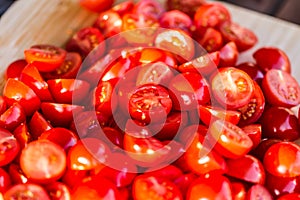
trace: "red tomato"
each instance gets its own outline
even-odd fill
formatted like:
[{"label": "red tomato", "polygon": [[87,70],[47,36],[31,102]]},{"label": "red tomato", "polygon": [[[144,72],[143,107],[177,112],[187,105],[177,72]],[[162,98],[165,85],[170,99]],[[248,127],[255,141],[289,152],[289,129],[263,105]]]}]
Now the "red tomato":
[{"label": "red tomato", "polygon": [[61,66],[56,69],[55,70],[50,72],[42,73],[42,76],[46,79],[51,79],[64,78],[62,79],[71,78],[76,78],[78,72],[80,67],[81,67],[82,60],[80,54],[75,52],[67,52],[66,58],[65,59]]},{"label": "red tomato", "polygon": [[89,10],[94,12],[98,12],[99,13],[108,9],[113,5],[114,1],[115,0],[80,0],[80,5]]},{"label": "red tomato", "polygon": [[81,183],[83,180],[84,179],[88,177],[90,171],[84,170],[72,170],[71,168],[67,167],[67,168],[61,180],[62,180],[62,182],[66,184],[69,188],[73,189],[74,187],[75,186]]},{"label": "red tomato", "polygon": [[80,29],[67,43],[66,46],[66,50],[70,51],[71,52],[73,51],[79,53],[82,57],[86,57],[89,53],[97,47],[97,51],[95,52],[97,56],[101,57],[105,51],[106,47],[104,40],[104,36],[102,34],[98,29],[90,27]]},{"label": "red tomato", "polygon": [[226,162],[228,169],[229,170],[225,173],[228,175],[242,180],[248,182],[258,184],[262,184],[262,186],[265,182],[265,173],[263,165],[258,159],[250,155],[245,155],[245,156],[235,159],[228,159]]},{"label": "red tomato", "polygon": [[187,0],[183,1],[173,0],[168,0],[166,1],[166,5],[169,11],[170,10],[180,10],[185,13],[189,15],[191,17],[193,17],[195,13],[198,8],[198,7],[203,6],[201,5],[208,3],[204,0]]},{"label": "red tomato", "polygon": [[4,169],[0,168],[0,180],[1,178],[0,187],[0,191],[2,194],[6,192],[4,191],[8,191],[6,190],[9,189],[11,185],[11,180],[10,176]]},{"label": "red tomato", "polygon": [[4,199],[37,199],[50,200],[50,198],[49,196],[43,187],[39,185],[31,183],[26,183],[28,184],[17,184],[13,186],[5,193],[4,194]]},{"label": "red tomato", "polygon": [[20,60],[17,60],[11,63],[6,69],[5,74],[5,78],[6,80],[10,78],[11,78],[19,79],[21,73],[24,68],[27,64],[26,60],[22,59],[18,59]]},{"label": "red tomato", "polygon": [[284,71],[288,73],[291,73],[291,66],[290,61],[288,57],[284,51],[275,47],[264,47],[259,49],[254,52],[253,56],[256,61],[257,64],[261,71],[263,71],[265,73],[271,69],[276,69]]},{"label": "red tomato", "polygon": [[213,28],[207,28],[205,32],[201,38],[197,38],[197,40],[202,47],[207,51],[209,52],[213,52],[221,49],[221,48],[223,44],[223,39],[221,33],[217,30]]},{"label": "red tomato", "polygon": [[7,104],[3,96],[0,96],[0,115],[4,113],[7,109]]},{"label": "red tomato", "polygon": [[253,143],[252,150],[256,148],[260,143],[262,138],[262,128],[261,124],[249,124],[251,125],[247,125],[243,127],[242,126],[242,130],[249,136]]},{"label": "red tomato", "polygon": [[223,46],[220,50],[220,62],[219,66],[222,67],[228,67],[235,66],[236,62],[237,62],[238,56],[239,55],[237,47],[235,43],[233,42],[229,42]]},{"label": "red tomato", "polygon": [[188,34],[190,34],[190,30],[193,24],[193,22],[191,18],[186,14],[184,12],[177,10],[171,10],[167,12],[166,12],[161,16],[159,21],[162,28],[173,29],[177,29],[185,31]]},{"label": "red tomato", "polygon": [[295,177],[300,175],[300,147],[297,145],[293,143],[289,142],[277,142],[279,143],[274,144],[269,148],[265,154],[263,162],[265,167],[266,171],[273,175],[283,177]]},{"label": "red tomato", "polygon": [[26,85],[22,82],[14,79],[8,79],[4,87],[3,94],[4,98],[8,105],[11,105],[16,102],[20,103],[20,104],[23,108],[27,116],[31,116],[34,112],[40,108],[40,104],[41,104],[40,100],[33,90]]},{"label": "red tomato", "polygon": [[177,186],[180,190],[183,195],[187,194],[188,189],[191,184],[194,180],[196,180],[197,177],[198,176],[193,173],[188,173],[184,174],[180,176],[176,179],[173,181]]},{"label": "red tomato", "polygon": [[127,0],[125,1],[124,1],[120,3],[117,4],[111,8],[112,10],[116,12],[121,16],[122,16],[127,13],[130,13],[132,10],[134,6],[134,2],[131,0]]},{"label": "red tomato", "polygon": [[149,176],[159,177],[163,177],[171,181],[175,181],[175,180],[183,175],[182,170],[177,167],[173,165],[168,165],[164,167],[157,170],[147,172],[146,170],[145,174]]},{"label": "red tomato", "polygon": [[20,160],[20,166],[25,175],[31,180],[40,183],[48,183],[57,180],[61,178],[66,168],[66,156],[64,151],[61,147],[54,143],[50,141],[46,140],[38,140],[30,143],[22,150]]},{"label": "red tomato", "polygon": [[51,125],[58,127],[60,126],[63,127],[69,127],[69,126],[73,119],[74,114],[81,112],[85,109],[83,108],[85,107],[71,104],[63,104],[55,103],[43,102],[41,105],[41,109],[45,119],[49,120]]},{"label": "red tomato", "polygon": [[71,200],[70,190],[69,190],[68,186],[63,183],[59,182],[55,182],[50,184],[49,184],[45,187],[51,199],[52,200]]},{"label": "red tomato", "polygon": [[250,29],[243,27],[236,23],[227,21],[228,22],[225,22],[221,25],[220,30],[225,41],[227,42],[232,41],[236,43],[237,48],[240,52],[245,51],[249,49],[254,46],[257,42],[258,41],[257,37],[254,32],[253,33]]},{"label": "red tomato", "polygon": [[168,51],[174,54],[179,57],[179,59],[184,60],[184,62],[191,60],[194,56],[195,52],[195,48],[193,39],[183,31],[166,29],[167,30],[162,30],[156,35],[154,43],[155,43],[155,47]]},{"label": "red tomato", "polygon": [[14,136],[8,131],[4,129],[0,128],[0,150],[1,148],[0,155],[0,166],[2,166],[6,165],[12,161],[13,161],[15,157],[16,157],[20,150],[20,147],[18,142]]},{"label": "red tomato", "polygon": [[249,62],[243,62],[245,63],[241,63],[235,67],[246,72],[252,79],[252,80],[256,81],[260,86],[262,81],[262,80],[264,76],[263,72],[261,71],[255,63]]},{"label": "red tomato", "polygon": [[133,9],[133,13],[137,15],[144,15],[151,18],[155,19],[159,19],[161,16],[165,11],[163,7],[158,1],[154,0],[142,0],[138,2],[137,2],[134,7]]},{"label": "red tomato", "polygon": [[0,115],[0,127],[4,128],[10,131],[12,131],[16,128],[23,122],[25,122],[26,118],[26,116],[24,110],[20,105],[20,104],[16,102],[17,103],[13,103],[13,105],[8,108],[5,112]]},{"label": "red tomato", "polygon": [[210,199],[215,199],[230,200],[232,199],[232,195],[230,183],[228,179],[223,176],[214,174],[208,174],[201,176],[194,181],[190,186],[188,191],[186,199],[189,200]]},{"label": "red tomato", "polygon": [[260,199],[267,200],[273,200],[273,198],[269,192],[263,185],[257,184],[252,186],[251,186],[247,193],[246,200]]},{"label": "red tomato", "polygon": [[27,146],[28,143],[32,141],[32,136],[28,129],[27,124],[25,123],[21,123],[13,132],[14,137],[16,138],[19,144],[21,149],[22,149],[26,146]]},{"label": "red tomato", "polygon": [[231,187],[233,200],[245,200],[246,198],[246,191],[245,187],[242,183],[238,182],[231,182]]},{"label": "red tomato", "polygon": [[171,52],[156,48],[150,47],[151,48],[146,47],[148,48],[136,49],[131,53],[130,51],[129,56],[130,56],[138,60],[138,64],[143,66],[147,64],[159,62],[163,62],[170,67],[174,67],[177,63],[177,61],[175,57]]},{"label": "red tomato", "polygon": [[147,84],[139,87],[134,91],[129,100],[129,112],[132,117],[142,122],[149,123],[161,121],[166,119],[172,107],[172,101],[169,96],[169,92],[164,87],[157,85],[151,84]]},{"label": "red tomato", "polygon": [[[105,135],[113,145],[115,145],[123,149],[123,142],[124,134],[117,130],[113,128],[108,127],[104,127],[102,130]],[[97,134],[99,134],[98,132]]]},{"label": "red tomato", "polygon": [[210,127],[209,131],[210,131],[209,137],[211,137],[212,142],[216,142],[216,144],[213,148],[225,157],[235,159],[243,156],[247,154],[251,149],[253,145],[252,141],[249,137],[242,129],[235,125],[229,122],[218,120],[217,120],[213,122],[213,123]]},{"label": "red tomato", "polygon": [[32,89],[40,99],[42,101],[53,101],[52,97],[49,90],[48,85],[44,80],[41,75],[37,68],[32,64],[28,64],[23,70],[21,74],[20,75],[20,80]]},{"label": "red tomato", "polygon": [[270,174],[267,174],[266,182],[266,186],[269,191],[273,196],[278,197],[288,193],[300,192],[300,178],[298,177],[287,178],[283,177],[274,176]]},{"label": "red tomato", "polygon": [[270,146],[279,142],[281,142],[281,140],[277,139],[263,139],[256,148],[252,150],[251,154],[253,155],[261,161],[263,161],[263,159],[267,150],[268,150]]},{"label": "red tomato", "polygon": [[224,105],[229,109],[235,109],[240,108],[246,105],[250,102],[252,96],[255,88],[254,84],[252,80],[244,71],[237,69],[233,67],[227,67],[223,68],[220,68],[218,72],[212,76],[211,82],[212,92],[214,96],[219,103],[224,106]]},{"label": "red tomato", "polygon": [[149,175],[149,177],[146,173],[146,175],[141,175],[137,177],[136,178],[133,184],[133,198],[138,200],[139,199],[143,199],[164,200],[171,200],[175,199],[178,200],[182,200],[183,198],[181,193],[177,186],[172,182],[169,180],[162,177],[158,177]]},{"label": "red tomato", "polygon": [[40,45],[35,45],[31,47],[31,48],[24,51],[26,61],[30,64],[34,64],[40,72],[48,72],[53,71],[59,67],[63,62],[66,56],[66,52],[65,50],[55,46],[42,44]]},{"label": "red tomato", "polygon": [[31,118],[28,125],[29,127],[30,132],[33,138],[36,139],[44,132],[51,129],[52,127],[49,122],[45,119],[43,115],[37,111],[36,111]]},{"label": "red tomato", "polygon": [[298,105],[300,102],[300,87],[298,83],[297,84],[297,80],[288,73],[284,71],[273,69],[271,69],[266,73],[264,78],[262,82],[262,88],[264,92],[266,98],[269,103],[273,105],[288,107],[292,107]]},{"label": "red tomato", "polygon": [[22,170],[18,164],[11,163],[9,166],[8,171],[13,183],[16,184],[23,184],[28,183],[28,178],[27,178]]},{"label": "red tomato", "polygon": [[286,194],[282,196],[281,196],[276,200],[300,200],[300,193],[292,193],[290,194]]}]

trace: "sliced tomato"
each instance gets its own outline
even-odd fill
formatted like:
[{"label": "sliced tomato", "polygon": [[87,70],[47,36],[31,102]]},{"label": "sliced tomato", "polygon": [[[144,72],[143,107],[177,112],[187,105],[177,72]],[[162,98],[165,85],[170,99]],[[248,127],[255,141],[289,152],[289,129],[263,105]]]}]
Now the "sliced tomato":
[{"label": "sliced tomato", "polygon": [[0,96],[0,115],[4,113],[7,109],[7,104],[3,96]]},{"label": "sliced tomato", "polygon": [[231,182],[232,196],[234,200],[245,200],[246,198],[246,189],[243,183],[239,182]]},{"label": "sliced tomato", "polygon": [[190,30],[193,24],[193,22],[191,18],[186,14],[183,12],[179,10],[171,10],[167,12],[166,12],[161,16],[159,21],[162,28],[173,29],[177,29],[185,31],[188,34],[190,34]]},{"label": "sliced tomato", "polygon": [[24,51],[26,61],[30,64],[34,64],[40,72],[48,72],[53,71],[59,67],[63,62],[66,56],[66,52],[64,49],[51,45],[42,44],[40,45],[35,45]]},{"label": "sliced tomato", "polygon": [[159,19],[161,16],[165,11],[163,6],[158,2],[154,0],[141,0],[135,5],[133,9],[133,13],[137,14],[138,15],[144,15],[148,17],[150,17],[154,19]]},{"label": "sliced tomato", "polygon": [[36,139],[44,132],[51,129],[53,127],[50,124],[44,117],[40,112],[36,111],[32,116],[28,124],[30,132],[33,138]]},{"label": "sliced tomato", "polygon": [[258,68],[257,64],[256,64],[252,62],[243,62],[236,66],[236,68],[240,69],[246,72],[252,79],[252,80],[256,81],[261,87],[262,80],[264,76],[263,72]]},{"label": "sliced tomato", "polygon": [[2,181],[0,185],[0,191],[2,194],[11,187],[11,183],[12,184],[10,176],[4,169],[0,168],[0,177]]},{"label": "sliced tomato", "polygon": [[247,191],[246,200],[259,199],[269,200],[273,200],[273,198],[269,191],[264,186],[260,184],[256,184],[252,186],[251,186],[249,190]]},{"label": "sliced tomato", "polygon": [[45,185],[46,191],[47,191],[49,195],[52,200],[69,200],[71,199],[70,190],[68,186],[63,183],[59,182],[56,182],[49,184],[46,186]]},{"label": "sliced tomato", "polygon": [[23,184],[28,183],[28,179],[20,167],[19,164],[11,163],[8,168],[8,171],[12,180],[13,183],[18,184]]},{"label": "sliced tomato", "polygon": [[262,125],[260,124],[249,124],[251,125],[247,125],[243,127],[242,126],[242,130],[249,136],[253,143],[252,150],[256,148],[260,143],[262,139]]},{"label": "sliced tomato", "polygon": [[0,150],[1,148],[0,155],[0,166],[2,166],[6,165],[12,161],[13,161],[15,157],[16,157],[20,150],[20,147],[18,142],[14,136],[8,131],[6,129],[0,128],[0,140],[1,138],[0,145]]},{"label": "sliced tomato", "polygon": [[35,184],[31,183],[28,183],[24,184],[17,184],[11,187],[4,195],[4,199],[37,199],[50,200],[50,198],[48,194],[42,186]]},{"label": "sliced tomato", "polygon": [[207,28],[201,37],[202,38],[197,38],[197,40],[202,47],[208,52],[212,52],[220,50],[223,44],[223,39],[221,34],[218,30],[208,27],[210,28]]},{"label": "sliced tomato", "polygon": [[122,2],[121,2],[113,6],[111,9],[116,12],[121,16],[122,16],[127,13],[130,13],[132,10],[134,6],[134,2],[131,0],[127,0]]},{"label": "sliced tomato", "polygon": [[233,42],[229,42],[223,46],[220,50],[220,62],[219,66],[222,67],[228,67],[235,66],[238,58],[239,53],[236,44]]},{"label": "sliced tomato", "polygon": [[14,137],[16,138],[19,144],[21,149],[22,149],[26,146],[27,146],[28,143],[32,141],[32,137],[31,133],[30,133],[28,128],[27,123],[21,123],[13,132]]},{"label": "sliced tomato", "polygon": [[113,5],[114,1],[115,0],[80,0],[80,5],[89,10],[94,12],[98,12],[99,13],[108,9]]},{"label": "sliced tomato", "polygon": [[20,59],[15,61],[11,63],[10,63],[6,69],[5,74],[5,78],[6,80],[10,78],[20,79],[19,78],[22,71],[28,63],[27,62],[25,59]]},{"label": "sliced tomato", "polygon": [[26,121],[26,117],[24,109],[20,105],[20,104],[16,102],[17,103],[13,103],[13,105],[8,108],[5,112],[0,115],[0,127],[8,130],[11,131],[15,130],[20,124]]}]

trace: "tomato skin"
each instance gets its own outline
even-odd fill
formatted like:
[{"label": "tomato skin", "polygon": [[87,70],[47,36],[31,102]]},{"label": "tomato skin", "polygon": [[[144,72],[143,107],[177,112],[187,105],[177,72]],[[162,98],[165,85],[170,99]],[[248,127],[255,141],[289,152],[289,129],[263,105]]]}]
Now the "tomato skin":
[{"label": "tomato skin", "polygon": [[260,199],[269,200],[273,200],[273,198],[269,192],[264,186],[259,184],[254,184],[256,185],[251,186],[247,193],[246,200]]},{"label": "tomato skin", "polygon": [[0,115],[0,127],[8,130],[11,131],[15,130],[21,123],[26,121],[26,117],[25,112],[23,108],[20,104],[16,102],[17,103],[13,103],[5,112]]},{"label": "tomato skin", "polygon": [[28,124],[29,129],[31,134],[34,139],[36,139],[44,132],[51,129],[53,127],[50,124],[44,117],[40,112],[36,111],[31,118]]},{"label": "tomato skin", "polygon": [[25,175],[21,168],[20,168],[19,164],[11,163],[8,168],[8,171],[12,180],[13,183],[16,184],[23,184],[28,183],[28,179]]},{"label": "tomato skin", "polygon": [[177,10],[170,10],[172,11],[165,12],[161,17],[159,21],[161,27],[171,29],[179,29],[184,31],[188,34],[190,34],[190,30],[193,23],[192,19],[186,14],[181,11]]},{"label": "tomato skin", "polygon": [[281,196],[285,194],[295,193],[300,192],[300,187],[299,182],[300,184],[300,178],[298,177],[286,178],[270,175],[272,174],[267,174],[266,183],[267,184],[265,184],[267,188],[273,196],[277,197]]},{"label": "tomato skin", "polygon": [[183,194],[187,194],[188,189],[191,184],[198,176],[193,173],[186,173],[180,176],[176,179],[173,181],[177,186],[180,190],[182,195]]},{"label": "tomato skin", "polygon": [[234,200],[245,200],[246,198],[246,191],[245,187],[242,183],[238,182],[231,182],[232,195],[233,199]]},{"label": "tomato skin", "polygon": [[115,0],[80,0],[79,2],[81,6],[91,11],[99,13],[108,9],[113,5],[114,1]]},{"label": "tomato skin", "polygon": [[35,111],[39,109],[41,104],[40,100],[33,90],[26,85],[20,81],[13,79],[8,79],[4,87],[3,94],[4,98],[8,105],[11,105],[16,102],[20,103],[24,110],[26,115],[28,116],[32,115]]},{"label": "tomato skin", "polygon": [[252,80],[256,81],[261,87],[262,80],[264,76],[263,72],[258,68],[257,64],[256,64],[252,62],[243,62],[236,66],[236,68],[240,69],[246,72],[252,79]]},{"label": "tomato skin", "polygon": [[275,144],[274,144],[266,151],[263,162],[265,167],[266,171],[275,176],[286,177],[294,177],[299,176],[300,172],[300,161],[299,163],[300,157],[300,147],[297,145],[293,143],[289,142],[279,142]]},{"label": "tomato skin", "polygon": [[160,18],[161,16],[165,11],[161,4],[158,2],[154,0],[141,0],[135,5],[133,9],[133,13],[137,14],[138,15],[144,15],[151,18],[156,19]]},{"label": "tomato skin", "polygon": [[223,39],[221,34],[218,30],[208,27],[203,34],[203,36],[199,38],[197,38],[197,40],[202,47],[208,52],[212,52],[220,50],[223,44]]},{"label": "tomato skin", "polygon": [[45,185],[46,191],[47,191],[49,195],[52,200],[71,200],[70,190],[69,190],[68,186],[63,183],[59,182],[56,182],[49,184],[46,186]]},{"label": "tomato skin", "polygon": [[275,47],[264,47],[259,49],[254,52],[253,56],[256,61],[257,65],[261,71],[263,71],[265,73],[271,69],[278,69],[284,71],[288,73],[291,73],[291,66],[290,61],[288,57],[284,51]]},{"label": "tomato skin", "polygon": [[26,60],[24,59],[20,59],[18,60],[17,60],[9,64],[10,65],[6,68],[5,75],[5,80],[9,79],[10,78],[19,79],[20,77],[20,75],[22,71],[25,67],[27,64]]},{"label": "tomato skin", "polygon": [[20,150],[20,146],[18,142],[14,136],[8,131],[6,129],[0,128],[0,137],[1,141],[0,146],[1,151],[0,154],[0,166],[2,166],[6,165],[14,160],[18,154]]},{"label": "tomato skin", "polygon": [[21,149],[22,149],[27,146],[28,143],[32,141],[32,136],[28,129],[27,123],[21,123],[13,132],[14,137],[16,138],[19,144]]},{"label": "tomato skin", "polygon": [[28,183],[24,184],[17,184],[13,186],[7,191],[6,191],[4,195],[4,199],[37,199],[50,200],[50,198],[49,196],[43,187],[39,185],[31,183]]},{"label": "tomato skin", "polygon": [[266,99],[270,104],[278,106],[288,107],[292,107],[298,105],[300,102],[300,87],[298,83],[297,84],[297,80],[288,73],[287,72],[276,69],[271,69],[266,73],[264,78],[262,82],[262,88],[265,95]]},{"label": "tomato skin", "polygon": [[220,50],[220,62],[219,66],[222,67],[226,67],[235,66],[236,63],[238,58],[239,53],[236,44],[233,42],[229,42],[223,46]]},{"label": "tomato skin", "polygon": [[64,49],[51,45],[41,44],[39,45],[35,45],[24,51],[26,61],[30,64],[34,64],[40,72],[48,72],[53,71],[59,67],[63,62],[66,56],[66,52]]},{"label": "tomato skin", "polygon": [[211,174],[208,174],[201,176],[198,178],[191,184],[187,193],[186,199],[189,200],[210,199],[219,199],[228,200],[232,199],[232,195],[231,188],[229,180],[225,177],[220,175]]},{"label": "tomato skin", "polygon": [[0,177],[1,181],[0,186],[0,192],[3,193],[9,189],[12,183],[11,180],[10,175],[2,168],[0,168]]},{"label": "tomato skin", "polygon": [[4,113],[7,109],[7,104],[3,96],[0,96],[0,115]]},{"label": "tomato skin", "polygon": [[289,194],[286,194],[282,196],[281,196],[276,200],[300,200],[300,194],[298,193],[293,193]]},{"label": "tomato skin", "polygon": [[116,5],[112,7],[112,10],[116,12],[121,16],[122,16],[127,13],[130,13],[132,10],[134,6],[134,2],[131,0],[126,0],[126,1],[119,3]]},{"label": "tomato skin", "polygon": [[249,136],[253,143],[252,150],[256,148],[260,143],[262,138],[262,128],[261,124],[249,124],[251,125],[247,125],[243,127],[242,126],[242,130]]},{"label": "tomato skin", "polygon": [[166,5],[168,10],[179,10],[187,14],[191,17],[193,17],[195,13],[198,8],[198,7],[203,6],[201,5],[208,3],[204,0],[189,0],[183,1],[171,0],[167,0],[167,1]]}]

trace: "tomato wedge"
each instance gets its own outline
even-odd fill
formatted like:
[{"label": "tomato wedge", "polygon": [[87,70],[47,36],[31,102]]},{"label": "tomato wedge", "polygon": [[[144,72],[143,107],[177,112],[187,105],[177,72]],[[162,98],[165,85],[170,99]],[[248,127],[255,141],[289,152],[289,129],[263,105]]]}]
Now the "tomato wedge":
[{"label": "tomato wedge", "polygon": [[49,196],[43,187],[39,185],[31,183],[28,183],[24,184],[18,184],[11,187],[4,195],[4,199],[37,199],[50,200],[50,198]]}]

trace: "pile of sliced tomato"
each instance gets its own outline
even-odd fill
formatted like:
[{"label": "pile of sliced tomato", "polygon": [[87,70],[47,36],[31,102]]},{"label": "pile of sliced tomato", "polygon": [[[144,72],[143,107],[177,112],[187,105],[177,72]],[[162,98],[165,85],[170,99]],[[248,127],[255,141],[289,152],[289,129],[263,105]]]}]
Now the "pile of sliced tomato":
[{"label": "pile of sliced tomato", "polygon": [[[291,110],[300,104],[300,86],[291,74],[291,65],[288,57],[282,50],[275,47],[258,47],[253,55],[254,61],[236,64],[240,53],[254,47],[258,40],[254,32],[232,21],[229,11],[220,3],[168,0],[166,9],[155,0],[141,0],[135,4],[130,0],[111,8],[111,1],[107,2],[109,9],[101,12],[92,27],[85,27],[77,32],[66,44],[64,48],[46,44],[34,45],[24,51],[24,58],[11,63],[6,70],[6,81],[0,101],[0,199],[83,200],[194,200],[198,199],[247,200],[262,199],[300,200],[300,117]],[[90,5],[96,12],[103,8]]]}]

